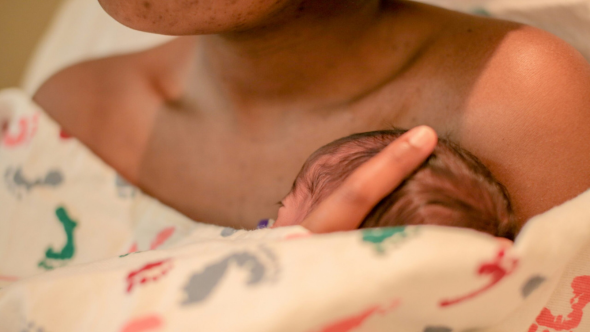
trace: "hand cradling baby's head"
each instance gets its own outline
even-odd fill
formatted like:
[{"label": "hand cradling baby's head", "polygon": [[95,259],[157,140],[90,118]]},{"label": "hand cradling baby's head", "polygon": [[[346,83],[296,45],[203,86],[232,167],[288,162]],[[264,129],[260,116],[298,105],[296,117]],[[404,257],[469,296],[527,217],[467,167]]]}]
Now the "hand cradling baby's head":
[{"label": "hand cradling baby's head", "polygon": [[[448,140],[441,139],[430,158],[397,188],[377,204],[363,221],[360,228],[428,224],[471,228],[496,236],[514,239],[516,228],[509,198],[504,187],[496,181],[490,172],[475,156]],[[294,183],[291,191],[282,202],[284,206],[280,209],[277,224],[284,225],[298,224],[322,201],[330,195],[355,169],[375,155],[406,131],[400,130],[387,130],[356,134],[337,140],[322,147],[312,154],[304,164]]]}]

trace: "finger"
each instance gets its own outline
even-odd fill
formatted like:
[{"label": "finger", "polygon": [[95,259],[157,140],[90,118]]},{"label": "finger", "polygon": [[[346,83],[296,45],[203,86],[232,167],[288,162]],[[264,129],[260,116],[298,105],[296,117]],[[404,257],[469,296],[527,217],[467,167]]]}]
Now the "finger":
[{"label": "finger", "polygon": [[317,233],[351,230],[358,228],[366,216],[377,203],[393,190],[420,165],[427,159],[434,149],[437,143],[437,136],[432,128],[425,126],[421,126],[412,129],[394,141],[374,157],[362,165],[349,176],[338,189],[337,189],[314,210],[310,214],[301,224],[312,232]]}]

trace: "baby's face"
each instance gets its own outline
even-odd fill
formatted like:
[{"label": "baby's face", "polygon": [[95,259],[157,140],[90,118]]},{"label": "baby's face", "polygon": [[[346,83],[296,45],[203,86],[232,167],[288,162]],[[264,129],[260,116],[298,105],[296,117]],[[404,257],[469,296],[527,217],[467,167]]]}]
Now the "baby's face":
[{"label": "baby's face", "polygon": [[[278,216],[275,222],[275,227],[298,225],[304,220],[314,207],[314,198],[316,199],[315,204],[318,204],[317,200],[324,198],[334,189],[326,183],[332,183],[321,176],[326,172],[319,171],[323,166],[333,164],[338,164],[341,159],[339,155],[333,154],[325,154],[314,160],[313,155],[306,162],[307,168],[304,164],[305,173],[299,174],[294,183],[294,188],[280,203],[281,207],[278,212]],[[315,194],[311,194],[310,183],[315,184],[316,191]],[[332,176],[330,180],[337,180],[337,176]],[[323,186],[316,186],[322,182]],[[339,181],[334,181],[334,183],[339,183]]]},{"label": "baby's face", "polygon": [[275,227],[299,225],[307,215],[311,205],[311,200],[307,191],[300,189],[301,190],[292,191],[280,202],[281,206],[278,212],[278,216],[275,222]]}]

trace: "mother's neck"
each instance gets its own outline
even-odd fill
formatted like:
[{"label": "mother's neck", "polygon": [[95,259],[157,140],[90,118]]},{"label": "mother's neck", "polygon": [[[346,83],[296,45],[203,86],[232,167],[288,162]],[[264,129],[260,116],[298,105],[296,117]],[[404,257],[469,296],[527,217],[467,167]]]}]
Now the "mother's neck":
[{"label": "mother's neck", "polygon": [[[215,92],[221,100],[257,107],[261,104],[306,104],[318,107],[328,107],[343,104],[359,98],[389,80],[404,67],[413,51],[413,43],[401,39],[415,40],[411,33],[397,34],[391,29],[396,29],[395,14],[410,5],[402,1],[385,5],[377,0],[357,1],[348,0],[326,1],[309,1],[309,7],[285,9],[272,20],[249,30],[199,37],[197,61],[195,76],[201,91]],[[397,28],[404,27],[403,22]],[[203,84],[210,85],[203,89]]]}]

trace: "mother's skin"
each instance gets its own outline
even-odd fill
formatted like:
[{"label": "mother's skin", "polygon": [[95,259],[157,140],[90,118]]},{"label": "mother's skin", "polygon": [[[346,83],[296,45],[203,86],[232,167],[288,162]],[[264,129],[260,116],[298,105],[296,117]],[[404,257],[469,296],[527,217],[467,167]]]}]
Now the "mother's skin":
[{"label": "mother's skin", "polygon": [[144,52],[90,61],[70,67],[49,79],[36,94],[35,100],[70,133],[78,138],[125,177],[149,193],[192,218],[232,226],[253,227],[259,219],[276,215],[277,202],[286,194],[303,161],[315,149],[335,139],[356,132],[427,124],[442,136],[459,142],[483,161],[510,192],[517,217],[522,221],[577,195],[590,186],[590,67],[577,51],[548,33],[518,24],[471,16],[406,1],[350,0],[100,0],[107,12],[125,25],[141,30],[178,35],[208,34],[184,37]]}]

